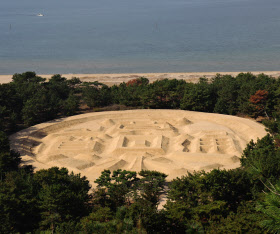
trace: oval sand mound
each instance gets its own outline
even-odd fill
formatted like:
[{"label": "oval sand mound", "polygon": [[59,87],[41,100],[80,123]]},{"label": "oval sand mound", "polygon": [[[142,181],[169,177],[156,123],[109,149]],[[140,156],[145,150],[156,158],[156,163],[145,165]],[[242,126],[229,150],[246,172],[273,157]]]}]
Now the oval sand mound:
[{"label": "oval sand mound", "polygon": [[115,170],[120,169],[139,171],[143,169],[160,171],[168,174],[168,180],[185,175],[188,171],[201,170],[208,171],[215,168],[233,169],[240,165],[239,158],[250,139],[256,140],[266,134],[263,126],[253,121],[247,119],[224,115],[177,110],[131,110],[129,111],[120,111],[92,113],[74,116],[37,125],[19,132],[10,137],[12,148],[20,152],[23,157],[23,164],[32,164],[36,170],[54,166],[63,167],[86,176],[92,182],[100,176],[101,172],[105,169]]}]

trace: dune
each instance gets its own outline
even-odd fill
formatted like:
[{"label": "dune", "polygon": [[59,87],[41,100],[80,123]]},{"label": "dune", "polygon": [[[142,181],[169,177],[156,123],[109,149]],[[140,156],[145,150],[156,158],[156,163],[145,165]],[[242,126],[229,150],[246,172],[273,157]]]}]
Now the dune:
[{"label": "dune", "polygon": [[166,173],[168,181],[194,171],[202,170],[209,171],[216,168],[232,169],[240,166],[240,159],[243,150],[251,139],[256,140],[266,135],[264,126],[252,120],[226,115],[177,110],[130,110],[128,111],[120,111],[91,113],[74,116],[55,121],[46,122],[21,131],[10,136],[12,150],[20,152],[23,160],[22,164],[31,164],[35,166],[35,170],[54,166],[63,167],[87,177],[94,187],[94,180],[98,178],[104,169],[114,170],[123,169],[134,171],[139,171],[143,169],[160,171]]}]

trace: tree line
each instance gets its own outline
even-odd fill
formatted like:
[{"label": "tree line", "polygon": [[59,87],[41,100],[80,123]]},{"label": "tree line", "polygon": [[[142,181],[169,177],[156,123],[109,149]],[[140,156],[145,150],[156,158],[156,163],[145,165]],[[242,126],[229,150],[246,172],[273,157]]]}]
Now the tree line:
[{"label": "tree line", "polygon": [[[249,73],[241,73],[237,77],[216,75],[211,81],[201,78],[198,83],[187,83],[181,80],[161,80],[150,84],[147,78],[141,78],[110,87],[97,82],[82,82],[76,78],[68,80],[56,74],[48,81],[32,72],[14,74],[12,82],[0,85],[0,226],[0,233],[18,233],[35,232],[58,233],[247,233],[267,233],[280,231],[280,159],[280,135],[279,108],[280,80],[263,74],[256,76]],[[20,129],[56,118],[91,111],[109,110],[112,105],[141,108],[180,109],[257,117],[261,116],[269,134],[256,142],[251,141],[242,154],[241,167],[233,170],[213,170],[207,173],[203,171],[191,173],[167,183],[165,179],[168,175],[154,171],[144,171],[138,172],[119,170],[114,171],[104,170],[96,182],[97,188],[92,190],[87,178],[76,175],[64,168],[52,168],[35,172],[32,166],[20,167],[21,156],[10,149],[8,135]],[[159,211],[158,206],[163,193],[167,193],[167,204]]]},{"label": "tree line", "polygon": [[35,72],[27,72],[20,74],[15,74],[10,83],[0,85],[0,126],[2,130],[8,133],[13,132],[23,127],[31,126],[35,124],[54,119],[59,117],[73,115],[79,113],[87,108],[88,111],[97,110],[115,105],[137,108],[170,109],[179,109],[215,113],[235,115],[247,115],[253,117],[263,116],[268,117],[273,117],[272,115],[279,112],[280,108],[280,80],[266,75],[262,74],[256,76],[250,73],[241,73],[235,77],[228,75],[217,75],[209,81],[205,78],[200,78],[199,83],[188,83],[184,80],[168,79],[159,80],[152,83],[146,78],[138,78],[131,81],[110,87],[104,84],[96,82],[81,82],[78,78],[66,79],[60,75],[54,75],[51,79],[47,80],[41,77],[37,76]]}]

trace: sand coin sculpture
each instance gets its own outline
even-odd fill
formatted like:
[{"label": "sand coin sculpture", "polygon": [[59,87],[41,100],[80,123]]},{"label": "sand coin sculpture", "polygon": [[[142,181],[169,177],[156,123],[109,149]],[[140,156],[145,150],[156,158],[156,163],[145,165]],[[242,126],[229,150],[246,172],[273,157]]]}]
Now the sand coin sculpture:
[{"label": "sand coin sculpture", "polygon": [[128,111],[120,111],[92,113],[74,116],[37,125],[14,134],[10,138],[13,149],[19,151],[23,159],[23,164],[32,164],[37,170],[54,166],[63,167],[86,176],[92,182],[99,177],[104,169],[114,170],[123,169],[134,171],[139,171],[143,169],[160,171],[168,174],[168,180],[184,175],[188,172],[203,170],[208,171],[215,168],[230,169],[240,166],[240,157],[244,148],[251,139],[256,140],[266,134],[263,126],[251,120],[231,116],[187,111],[177,110],[132,110]]}]

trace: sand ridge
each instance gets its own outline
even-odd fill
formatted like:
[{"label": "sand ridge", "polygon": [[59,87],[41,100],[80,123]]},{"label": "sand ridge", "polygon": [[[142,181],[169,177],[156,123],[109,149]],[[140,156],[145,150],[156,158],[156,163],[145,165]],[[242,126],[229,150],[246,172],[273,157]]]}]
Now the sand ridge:
[{"label": "sand ridge", "polygon": [[179,110],[130,110],[128,111],[120,111],[89,113],[56,120],[34,126],[16,133],[10,137],[12,149],[19,151],[23,159],[23,164],[32,164],[37,170],[54,166],[65,167],[72,171],[87,176],[91,183],[98,177],[104,169],[114,170],[121,169],[139,171],[143,169],[160,171],[168,174],[167,180],[182,176],[188,172],[203,170],[208,171],[215,168],[231,169],[240,166],[239,159],[245,146],[251,139],[256,140],[267,134],[263,126],[251,120],[232,116]]}]

